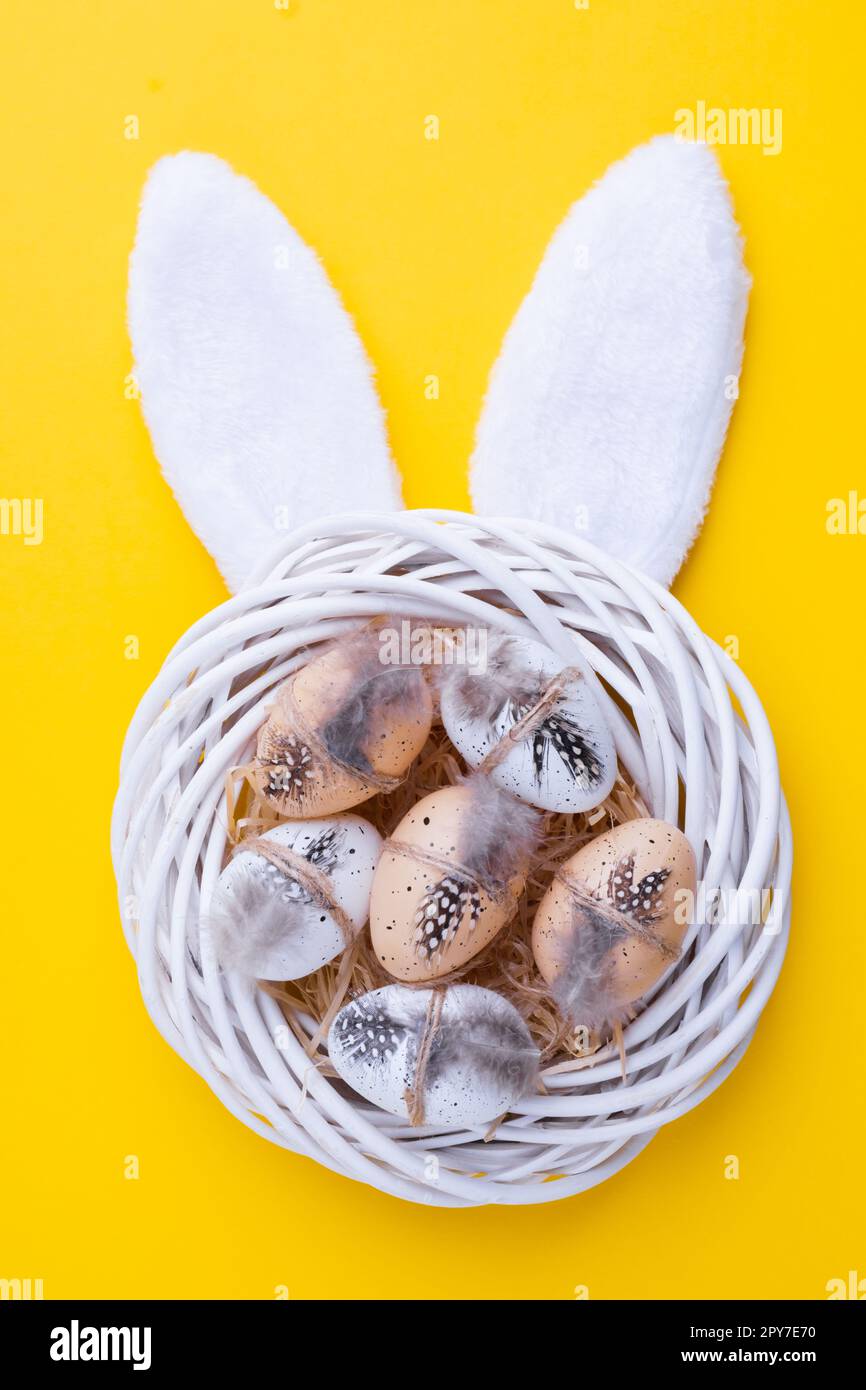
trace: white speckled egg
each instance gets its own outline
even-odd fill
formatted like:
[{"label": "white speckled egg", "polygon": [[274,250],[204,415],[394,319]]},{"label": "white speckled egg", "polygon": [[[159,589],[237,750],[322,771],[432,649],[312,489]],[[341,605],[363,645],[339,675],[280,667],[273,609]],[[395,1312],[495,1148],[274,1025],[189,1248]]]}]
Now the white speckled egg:
[{"label": "white speckled egg", "polygon": [[535,960],[564,1016],[574,1024],[598,1032],[624,1020],[632,1004],[641,998],[678,957],[690,916],[688,904],[694,901],[697,865],[690,843],[678,828],[655,818],[631,820],[592,840],[563,865],[539,905],[533,922],[532,945]]},{"label": "white speckled egg", "polygon": [[399,782],[423,747],[432,726],[432,697],[422,669],[413,665],[397,665],[387,661],[381,634],[388,630],[371,626],[325,649],[279,688],[273,708],[261,729],[250,777],[260,794],[285,817],[302,818],[336,812],[358,804]]},{"label": "white speckled egg", "polygon": [[[324,819],[282,824],[263,834],[256,849],[239,851],[220,875],[202,926],[209,931],[219,962],[226,967],[259,979],[286,980],[304,977],[341,953],[348,940],[366,924],[371,884],[383,841],[375,828],[359,816],[342,815]],[[331,909],[330,899],[344,919],[342,924]],[[325,885],[325,897],[317,891],[317,882]],[[292,867],[294,856],[301,861],[299,868]]]},{"label": "white speckled egg", "polygon": [[405,815],[385,845],[374,878],[370,907],[371,940],[377,957],[391,976],[407,981],[428,981],[454,970],[482,950],[514,914],[540,820],[538,813],[505,793],[483,775],[477,773],[459,785],[443,788],[422,799]]},{"label": "white speckled egg", "polygon": [[[542,809],[561,812],[583,812],[600,804],[613,788],[617,772],[616,750],[595,690],[583,677],[573,671],[541,720],[521,738],[517,739],[498,765],[489,767],[491,778],[508,792]],[[470,766],[477,769],[528,712],[537,706],[555,678],[566,669],[564,661],[548,647],[529,639],[490,633],[484,662],[456,664],[443,670],[441,678],[441,716],[449,738]]]},{"label": "white speckled egg", "polygon": [[416,1123],[445,1129],[482,1127],[509,1110],[520,1097],[533,1091],[538,1073],[539,1053],[522,1018],[510,1002],[490,990],[467,984],[454,984],[442,989],[413,989],[396,984],[374,990],[346,1004],[335,1017],[328,1035],[328,1053],[337,1072],[354,1090],[381,1109]]}]

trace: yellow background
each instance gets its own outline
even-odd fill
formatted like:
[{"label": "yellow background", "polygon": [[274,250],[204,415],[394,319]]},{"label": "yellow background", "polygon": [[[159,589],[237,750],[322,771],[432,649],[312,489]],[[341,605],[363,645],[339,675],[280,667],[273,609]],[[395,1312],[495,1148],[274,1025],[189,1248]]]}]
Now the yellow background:
[{"label": "yellow background", "polygon": [[[2,1215],[0,1277],[42,1277],[46,1296],[270,1297],[284,1283],[293,1298],[570,1298],[581,1283],[596,1297],[824,1296],[827,1280],[866,1270],[863,1219],[863,583],[866,537],[827,535],[826,502],[866,485],[863,457],[862,158],[855,140],[863,102],[861,18],[851,0],[592,0],[588,11],[567,0],[293,0],[287,15],[268,0],[6,0],[0,90],[3,118],[1,493],[45,498],[45,543],[0,536],[5,766]],[[569,205],[608,164],[697,103],[783,108],[783,152],[771,159],[755,147],[721,149],[754,277],[742,390],[706,529],[676,589],[711,636],[732,636],[774,723],[796,832],[795,923],[787,965],[749,1053],[732,1078],[701,1108],[665,1130],[633,1165],[600,1189],[549,1208],[439,1212],[396,1202],[271,1147],[241,1127],[158,1037],[140,1003],[115,904],[106,835],[121,739],[134,707],[177,635],[225,592],[161,479],[137,405],[123,396],[131,356],[123,319],[127,262],[144,172],[161,154],[185,147],[216,151],[259,183],[321,254],[374,359],[409,505],[466,505],[465,465],[488,369],[549,237]],[[441,118],[439,143],[422,138],[427,114]],[[441,400],[424,399],[426,374],[441,376]],[[140,1180],[123,1179],[127,1154],[140,1156]],[[128,634],[140,638],[140,660],[123,658]],[[140,117],[140,139],[124,139],[126,116]],[[740,1158],[739,1181],[723,1178],[730,1154]]]}]

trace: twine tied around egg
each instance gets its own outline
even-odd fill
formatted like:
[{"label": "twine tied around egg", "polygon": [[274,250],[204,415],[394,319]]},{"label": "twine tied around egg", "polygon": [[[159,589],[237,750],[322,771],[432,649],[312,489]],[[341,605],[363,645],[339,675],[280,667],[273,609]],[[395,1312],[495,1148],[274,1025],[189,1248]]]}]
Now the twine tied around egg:
[{"label": "twine tied around egg", "polygon": [[413,1084],[404,1091],[404,1100],[407,1106],[409,1122],[413,1126],[421,1126],[424,1121],[424,1084],[428,1065],[434,1042],[440,1026],[446,993],[444,988],[432,990],[427,1006],[421,1036],[418,1043]]},{"label": "twine tied around egg", "polygon": [[444,877],[457,877],[467,880],[481,888],[490,899],[497,905],[511,904],[516,907],[520,896],[515,894],[508,883],[479,874],[477,870],[470,870],[458,862],[453,861],[417,846],[409,844],[390,836],[383,844],[383,854],[388,851],[436,869]]},{"label": "twine tied around egg", "polygon": [[514,746],[532,736],[544,722],[570,685],[583,677],[577,667],[565,667],[548,682],[533,705],[502,735],[485,756],[478,768],[479,772],[489,773],[500,765],[513,750]]},{"label": "twine tied around egg", "polygon": [[251,852],[259,855],[273,865],[286,876],[296,881],[314,903],[329,913],[342,933],[346,947],[351,944],[357,933],[355,925],[336,899],[330,877],[304,857],[264,836],[256,836],[241,842],[233,853]]},{"label": "twine tied around egg", "polygon": [[[292,737],[297,743],[307,746],[312,758],[312,765],[326,766],[331,764],[359,782],[363,787],[371,789],[377,793],[387,793],[393,791],[405,781],[407,773],[396,776],[378,773],[373,769],[361,769],[333,753],[319,735],[310,726],[301,713],[293,694],[293,678],[280,694],[279,700],[290,720],[289,733],[281,737]],[[254,778],[268,768],[279,768],[281,764],[278,759],[259,758],[258,754],[252,762],[236,769],[237,773],[245,776],[256,788]]]},{"label": "twine tied around egg", "polygon": [[[308,1045],[309,1055],[314,1054],[338,1010],[355,965],[360,935],[353,922],[337,901],[330,878],[303,856],[261,835],[249,838],[235,846],[234,855],[248,851],[260,855],[284,874],[296,881],[315,903],[329,913],[343,936],[344,946],[339,968],[335,995]],[[269,982],[260,982],[267,988]]]},{"label": "twine tied around egg", "polygon": [[682,951],[673,947],[656,933],[649,923],[639,921],[627,912],[610,909],[602,900],[588,892],[585,885],[561,865],[554,874],[554,880],[562,885],[578,905],[602,917],[607,925],[622,929],[629,935],[654,948],[670,962],[678,960]]}]

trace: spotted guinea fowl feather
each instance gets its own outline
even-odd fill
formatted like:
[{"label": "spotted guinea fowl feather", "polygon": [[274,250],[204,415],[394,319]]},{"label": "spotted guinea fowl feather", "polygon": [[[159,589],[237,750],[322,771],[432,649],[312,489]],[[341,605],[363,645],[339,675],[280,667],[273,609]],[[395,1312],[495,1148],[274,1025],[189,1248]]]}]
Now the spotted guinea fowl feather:
[{"label": "spotted guinea fowl feather", "polygon": [[670,875],[670,868],[656,869],[647,874],[636,884],[634,880],[635,855],[633,853],[618,862],[607,881],[606,888],[608,899],[617,910],[644,926],[651,926],[659,919],[665,885]]},{"label": "spotted guinea fowl feather", "polygon": [[471,933],[477,925],[481,911],[481,902],[477,885],[457,872],[429,884],[416,910],[414,921],[415,929],[414,936],[416,953],[423,959],[431,958],[447,946],[456,935],[468,911],[467,930]]},{"label": "spotted guinea fowl feather", "polygon": [[409,1031],[407,1017],[389,1013],[375,993],[362,996],[349,1002],[341,1012],[336,1024],[341,1049],[345,1055],[362,1060],[369,1068],[384,1067],[389,1063]]},{"label": "spotted guinea fowl feather", "polygon": [[[602,780],[604,769],[596,749],[584,730],[570,716],[554,710],[533,733],[532,740],[533,766],[537,785],[541,786],[544,770],[551,755],[558,756],[572,778],[582,790],[587,791],[598,785]],[[523,717],[519,712],[517,718]]]}]

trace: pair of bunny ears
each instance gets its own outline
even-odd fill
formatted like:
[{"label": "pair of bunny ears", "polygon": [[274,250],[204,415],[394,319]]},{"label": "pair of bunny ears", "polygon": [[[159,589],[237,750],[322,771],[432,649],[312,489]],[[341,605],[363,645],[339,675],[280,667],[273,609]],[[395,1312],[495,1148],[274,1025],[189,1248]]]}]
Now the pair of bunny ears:
[{"label": "pair of bunny ears", "polygon": [[[703,519],[739,380],[749,280],[728,189],[710,149],[663,135],[630,152],[573,206],[546,251],[538,273],[506,336],[481,413],[470,471],[473,506],[479,515],[539,520],[572,529],[665,585],[673,579]],[[229,588],[235,590],[279,539],[279,531],[336,513],[397,510],[403,502],[369,362],[356,331],[317,258],[265,195],[215,156],[186,152],[158,161],[144,191],[130,275],[129,322],[144,413],[162,469],[194,530],[214,557]]]}]

